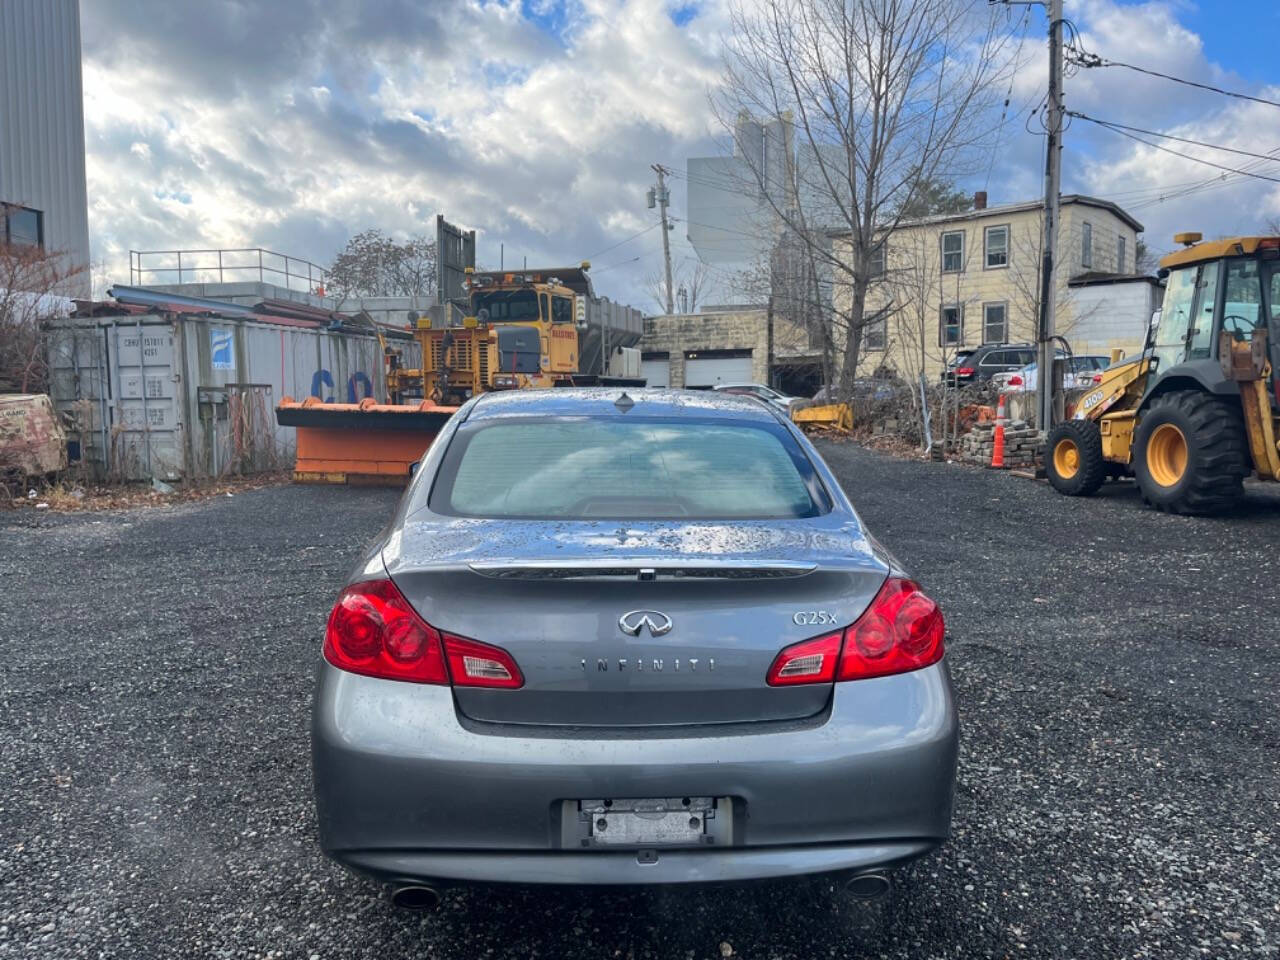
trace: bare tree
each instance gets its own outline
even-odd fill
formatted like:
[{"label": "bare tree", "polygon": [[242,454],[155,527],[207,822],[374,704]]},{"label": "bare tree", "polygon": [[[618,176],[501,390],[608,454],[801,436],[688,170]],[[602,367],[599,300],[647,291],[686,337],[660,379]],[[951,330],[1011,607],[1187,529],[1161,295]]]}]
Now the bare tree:
[{"label": "bare tree", "polygon": [[1280,214],[1269,218],[1265,225],[1265,230],[1268,235],[1275,236],[1280,236]]},{"label": "bare tree", "polygon": [[[673,266],[673,285],[678,292],[675,298],[676,306],[681,313],[696,313],[699,302],[705,297],[706,292],[711,285],[711,273],[706,264],[699,260],[685,260]],[[666,283],[664,271],[659,270],[647,272],[643,281],[645,291],[654,302],[659,312],[664,312],[666,308]]]},{"label": "bare tree", "polygon": [[15,391],[21,393],[48,392],[47,333],[43,322],[58,315],[67,316],[72,305],[66,294],[74,289],[84,268],[69,266],[66,257],[34,246],[0,243],[0,392]]},{"label": "bare tree", "polygon": [[425,296],[435,292],[437,261],[436,242],[423,235],[416,235],[400,242],[376,229],[369,229],[353,236],[328,269],[327,277],[331,295],[340,300],[363,296]]},{"label": "bare tree", "polygon": [[1135,273],[1142,275],[1150,275],[1155,273],[1158,267],[1158,257],[1143,238],[1139,237],[1135,244]]},{"label": "bare tree", "polygon": [[940,280],[940,260],[932,231],[900,231],[888,253],[884,283],[887,305],[883,308],[886,330],[886,353],[896,347],[904,378],[911,387],[913,410],[919,418],[923,437],[923,424],[927,411],[919,400],[919,384],[931,369],[931,360],[936,356],[945,366],[950,348],[941,344],[938,287]]},{"label": "bare tree", "polygon": [[[734,132],[737,152],[750,168],[759,195],[775,217],[777,233],[789,233],[806,246],[826,283],[840,292],[830,314],[842,396],[851,396],[861,351],[873,258],[917,199],[935,183],[965,174],[992,132],[988,114],[1011,63],[1004,53],[1010,37],[1000,30],[1000,13],[967,0],[735,0],[731,13],[733,31],[727,43],[724,84],[712,101],[725,128]],[[798,148],[783,142],[784,161],[741,137],[743,113],[790,120]]]},{"label": "bare tree", "polygon": [[695,260],[682,266],[678,286],[685,291],[687,298],[687,309],[689,313],[696,313],[699,302],[703,298],[710,281],[710,273],[707,266],[700,260]]}]

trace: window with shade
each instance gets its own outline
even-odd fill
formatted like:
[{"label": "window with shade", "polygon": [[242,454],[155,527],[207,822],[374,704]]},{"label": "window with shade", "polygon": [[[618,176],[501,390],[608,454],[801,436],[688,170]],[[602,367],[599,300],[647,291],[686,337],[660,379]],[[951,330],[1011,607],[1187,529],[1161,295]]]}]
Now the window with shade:
[{"label": "window with shade", "polygon": [[983,343],[1003,343],[1008,341],[1007,304],[1003,302],[984,304],[983,329]]},{"label": "window with shade", "polygon": [[869,352],[885,351],[887,343],[887,310],[881,310],[871,315],[865,322],[863,332],[863,349]]},{"label": "window with shade", "polygon": [[1009,227],[1005,225],[988,227],[984,230],[984,245],[985,249],[984,264],[984,269],[991,269],[1007,267],[1009,262]]},{"label": "window with shade", "polygon": [[956,346],[963,343],[963,306],[958,304],[941,306],[940,314],[939,341],[941,346]]},{"label": "window with shade", "polygon": [[942,273],[957,273],[963,271],[964,263],[964,231],[944,232],[941,237],[942,253]]}]

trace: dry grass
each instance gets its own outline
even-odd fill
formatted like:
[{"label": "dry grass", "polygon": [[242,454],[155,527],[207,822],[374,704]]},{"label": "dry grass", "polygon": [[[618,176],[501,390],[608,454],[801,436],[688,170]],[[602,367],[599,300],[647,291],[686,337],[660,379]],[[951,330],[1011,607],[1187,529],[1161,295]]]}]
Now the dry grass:
[{"label": "dry grass", "polygon": [[[147,483],[83,484],[67,480],[10,487],[7,491],[0,488],[0,509],[20,510],[27,509],[61,512],[93,511],[144,506],[163,506],[234,494],[290,482],[290,473],[281,471],[242,477],[226,478],[215,481],[174,484],[172,493],[160,492]],[[28,495],[34,490],[36,497]]]}]

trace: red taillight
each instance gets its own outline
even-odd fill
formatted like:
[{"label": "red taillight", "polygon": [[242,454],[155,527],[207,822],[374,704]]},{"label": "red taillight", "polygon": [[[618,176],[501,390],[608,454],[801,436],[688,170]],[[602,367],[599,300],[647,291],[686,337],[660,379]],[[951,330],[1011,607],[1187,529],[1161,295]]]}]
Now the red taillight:
[{"label": "red taillight", "polygon": [[913,581],[891,577],[885,583],[867,611],[851,626],[845,630],[844,643],[836,680],[852,680],[911,671],[936,663],[942,657],[945,628],[941,612],[934,601],[927,597]]},{"label": "red taillight", "polygon": [[955,371],[957,376],[967,377],[974,375],[976,369],[969,367],[960,367]]},{"label": "red taillight", "polygon": [[1022,376],[1015,374],[1009,378],[1007,382],[1009,386],[1022,386],[1024,382]]},{"label": "red taillight", "polygon": [[1095,384],[1101,383],[1103,377],[1102,373],[1095,373],[1092,378],[1092,382]]},{"label": "red taillight", "polygon": [[345,587],[330,614],[324,642],[324,656],[332,665],[347,671],[381,678],[441,685],[449,685],[451,668],[455,685],[519,688],[524,680],[511,655],[495,647],[440,632],[423,620],[390,580],[372,580]]},{"label": "red taillight", "polygon": [[789,646],[777,655],[767,675],[768,684],[774,686],[864,679],[916,670],[938,662],[943,655],[945,627],[940,608],[912,581],[891,576],[885,583],[870,606],[858,620],[841,633],[833,633]]}]

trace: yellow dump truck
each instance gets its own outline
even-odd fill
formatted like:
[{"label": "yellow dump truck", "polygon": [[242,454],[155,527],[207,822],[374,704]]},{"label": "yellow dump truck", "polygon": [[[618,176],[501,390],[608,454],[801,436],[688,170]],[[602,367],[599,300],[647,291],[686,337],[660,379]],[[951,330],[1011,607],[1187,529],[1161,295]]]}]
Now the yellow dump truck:
[{"label": "yellow dump truck", "polygon": [[[492,390],[550,387],[580,383],[578,323],[585,320],[586,301],[565,285],[556,271],[478,272],[468,270],[466,285],[468,293],[467,307],[459,323],[449,323],[449,316],[418,316],[416,335],[422,346],[422,369],[401,369],[393,358],[387,380],[391,403],[428,398],[440,404],[459,404],[474,394]],[[585,263],[576,270],[585,271],[590,265]]]},{"label": "yellow dump truck", "polygon": [[294,479],[304,482],[370,482],[403,483],[447,419],[468,398],[487,391],[595,384],[602,378],[580,374],[579,332],[586,319],[586,296],[573,288],[587,289],[586,272],[591,265],[585,261],[577,267],[510,271],[466,271],[465,300],[448,303],[428,316],[413,316],[415,337],[421,345],[422,367],[404,367],[401,352],[383,343],[388,395],[383,403],[371,398],[356,404],[323,403],[313,397],[299,402],[287,397],[276,409],[279,424],[298,428]]}]

